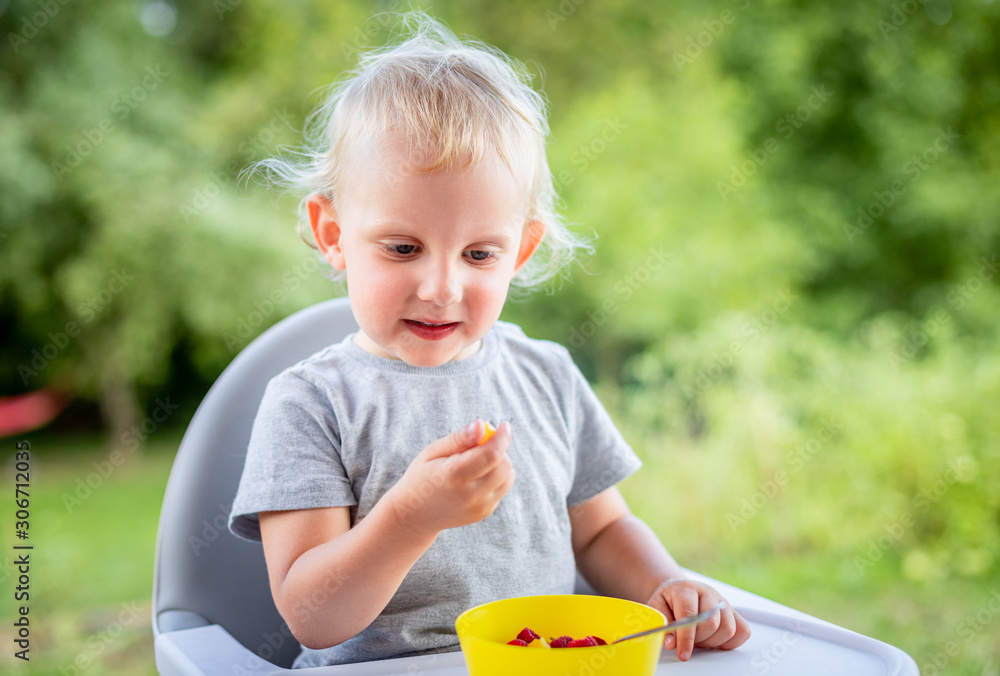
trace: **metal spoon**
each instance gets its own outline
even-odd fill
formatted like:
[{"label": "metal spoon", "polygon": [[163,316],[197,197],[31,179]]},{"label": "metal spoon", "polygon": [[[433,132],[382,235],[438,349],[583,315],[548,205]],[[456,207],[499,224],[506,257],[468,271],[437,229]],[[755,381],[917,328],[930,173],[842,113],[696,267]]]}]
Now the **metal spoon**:
[{"label": "metal spoon", "polygon": [[665,625],[655,628],[624,636],[612,642],[612,644],[616,644],[628,640],[656,633],[676,631],[678,629],[696,625],[710,618],[715,612],[719,611],[725,606],[726,602],[722,601],[711,608],[701,613],[669,623]]}]

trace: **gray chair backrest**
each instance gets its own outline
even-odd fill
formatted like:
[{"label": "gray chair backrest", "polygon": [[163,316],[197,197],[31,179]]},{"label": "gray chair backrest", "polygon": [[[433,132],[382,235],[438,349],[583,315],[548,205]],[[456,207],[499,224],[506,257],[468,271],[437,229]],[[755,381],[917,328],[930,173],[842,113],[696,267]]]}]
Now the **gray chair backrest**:
[{"label": "gray chair backrest", "polygon": [[275,665],[288,667],[299,651],[299,644],[292,639],[271,598],[262,545],[239,540],[228,531],[228,515],[241,475],[252,424],[268,381],[289,366],[340,340],[358,328],[346,297],[320,303],[292,315],[266,331],[243,350],[225,370],[203,400],[184,435],[169,478],[162,507],[156,548],[153,595],[153,634],[218,623],[244,646]]}]

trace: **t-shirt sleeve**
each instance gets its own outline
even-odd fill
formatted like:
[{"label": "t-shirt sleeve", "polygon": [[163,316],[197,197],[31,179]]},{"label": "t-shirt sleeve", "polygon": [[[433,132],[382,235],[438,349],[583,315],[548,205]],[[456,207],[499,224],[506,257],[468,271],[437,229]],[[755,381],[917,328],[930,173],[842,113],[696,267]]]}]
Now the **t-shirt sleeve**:
[{"label": "t-shirt sleeve", "polygon": [[575,430],[575,441],[577,452],[573,484],[567,499],[567,506],[571,507],[592,497],[613,486],[642,467],[642,462],[622,436],[605,409],[582,374],[572,361],[567,350],[566,357],[570,365],[573,397],[570,418],[571,430]]},{"label": "t-shirt sleeve", "polygon": [[340,436],[330,398],[300,374],[286,371],[271,380],[267,386],[252,428],[244,469],[230,515],[229,527],[234,534],[248,540],[261,540],[258,512],[357,505],[357,500],[340,457]]}]

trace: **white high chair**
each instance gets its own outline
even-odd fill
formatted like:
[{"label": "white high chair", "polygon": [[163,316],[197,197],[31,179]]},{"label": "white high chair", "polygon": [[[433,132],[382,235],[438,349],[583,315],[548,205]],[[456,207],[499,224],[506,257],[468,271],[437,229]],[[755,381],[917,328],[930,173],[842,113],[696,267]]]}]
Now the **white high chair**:
[{"label": "white high chair", "polygon": [[[251,426],[268,380],[283,370],[358,329],[346,297],[317,304],[280,321],[245,348],[221,375],[199,407],[180,445],[165,493],[158,533],[154,575],[152,620],[157,670],[165,676],[221,676],[286,674],[300,648],[277,611],[271,597],[262,546],[235,538],[227,529],[229,510],[241,475]],[[736,651],[698,651],[682,669],[687,676],[714,674],[852,674],[919,675],[911,657],[894,647],[835,626],[737,588],[692,572],[693,576],[713,583],[752,624],[753,637]],[[294,671],[311,676],[366,676],[419,673],[428,676],[461,676],[467,673],[461,652],[431,655]],[[664,651],[656,674],[674,672],[675,654]],[[594,593],[580,577],[577,593]]]}]

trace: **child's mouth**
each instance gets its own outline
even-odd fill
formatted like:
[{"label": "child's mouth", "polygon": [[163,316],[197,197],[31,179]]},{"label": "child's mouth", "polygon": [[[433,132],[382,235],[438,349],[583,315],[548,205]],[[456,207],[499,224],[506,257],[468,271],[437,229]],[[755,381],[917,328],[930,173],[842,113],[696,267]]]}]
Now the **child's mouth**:
[{"label": "child's mouth", "polygon": [[449,335],[457,328],[458,322],[435,324],[406,319],[404,322],[409,329],[416,335],[421,338],[429,340],[439,340]]}]

